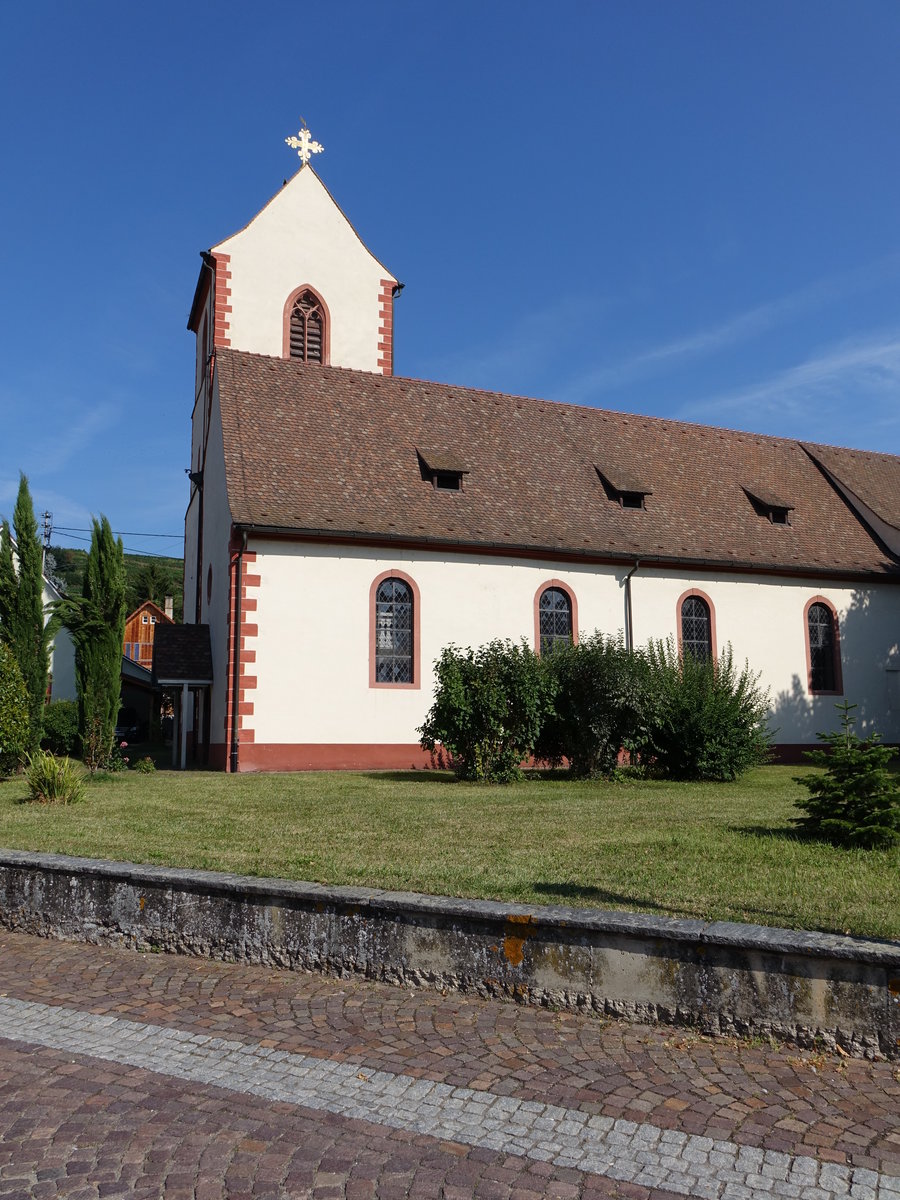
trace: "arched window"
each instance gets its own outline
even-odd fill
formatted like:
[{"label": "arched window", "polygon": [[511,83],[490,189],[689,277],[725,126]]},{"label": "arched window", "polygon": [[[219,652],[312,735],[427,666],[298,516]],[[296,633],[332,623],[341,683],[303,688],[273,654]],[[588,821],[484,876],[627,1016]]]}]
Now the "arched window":
[{"label": "arched window", "polygon": [[832,606],[822,598],[818,597],[808,603],[806,609],[806,625],[809,689],[811,693],[841,694],[842,690],[838,630],[836,613]]},{"label": "arched window", "polygon": [[379,581],[375,591],[375,682],[379,684],[413,684],[414,636],[414,605],[412,589],[408,583],[397,577],[391,576]]},{"label": "arched window", "polygon": [[322,302],[309,290],[304,290],[294,299],[290,315],[289,342],[289,357],[306,362],[324,363],[325,359],[324,353],[325,331],[325,317]]},{"label": "arched window", "polygon": [[713,647],[711,613],[710,606],[704,598],[696,594],[689,594],[682,600],[680,608],[681,652],[687,654],[700,661],[705,661],[713,657]]},{"label": "arched window", "polygon": [[557,586],[545,587],[540,595],[538,607],[539,623],[539,651],[541,655],[552,653],[557,646],[570,644],[573,639],[573,622],[572,601],[568,592]]}]

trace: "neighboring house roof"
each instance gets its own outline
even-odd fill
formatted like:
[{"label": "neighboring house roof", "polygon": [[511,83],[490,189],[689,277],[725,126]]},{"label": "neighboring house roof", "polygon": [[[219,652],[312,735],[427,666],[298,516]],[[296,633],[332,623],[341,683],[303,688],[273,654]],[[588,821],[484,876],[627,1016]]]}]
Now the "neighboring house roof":
[{"label": "neighboring house roof", "polygon": [[213,673],[209,625],[168,625],[158,626],[153,645],[153,667],[152,676],[154,684],[163,685],[190,683],[199,684],[212,683]]},{"label": "neighboring house roof", "polygon": [[[235,525],[301,536],[351,538],[525,553],[805,572],[900,577],[900,562],[862,521],[809,453],[796,441],[451,386],[218,349],[217,366],[229,506]],[[840,450],[842,470],[870,488],[870,501],[893,513],[900,490],[900,458]],[[450,447],[467,472],[462,491],[441,492],[422,479],[418,453],[431,446]],[[637,480],[647,499],[644,509],[623,508],[608,496],[596,464],[628,481]],[[754,507],[745,489],[750,486],[791,509],[790,524],[771,523]],[[866,460],[878,458],[877,472]]]},{"label": "neighboring house roof", "polygon": [[152,675],[150,670],[140,665],[127,657],[123,656],[122,659],[121,674],[124,680],[149,688],[152,684]]},{"label": "neighboring house roof", "polygon": [[126,624],[135,617],[145,612],[157,616],[157,624],[174,624],[173,618],[167,615],[163,609],[151,600],[146,600],[139,605],[135,610],[126,617]]}]

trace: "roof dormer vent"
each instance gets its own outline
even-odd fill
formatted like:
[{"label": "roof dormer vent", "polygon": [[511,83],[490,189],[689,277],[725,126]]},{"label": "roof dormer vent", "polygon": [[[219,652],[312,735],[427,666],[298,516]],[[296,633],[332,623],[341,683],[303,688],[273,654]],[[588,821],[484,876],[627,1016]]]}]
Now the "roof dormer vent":
[{"label": "roof dormer vent", "polygon": [[639,479],[626,469],[617,464],[595,464],[594,465],[609,500],[618,504],[621,508],[634,509],[644,509],[646,505],[646,497],[652,494],[653,489],[646,482]]},{"label": "roof dormer vent", "polygon": [[464,478],[469,472],[468,466],[464,464],[457,452],[445,451],[433,448],[425,449],[417,446],[417,451],[422,479],[431,483],[435,490],[444,491],[463,491]]},{"label": "roof dormer vent", "polygon": [[794,506],[768,486],[769,485],[755,484],[742,484],[742,489],[750,501],[757,515],[766,518],[773,524],[790,525],[790,513],[794,510]]}]

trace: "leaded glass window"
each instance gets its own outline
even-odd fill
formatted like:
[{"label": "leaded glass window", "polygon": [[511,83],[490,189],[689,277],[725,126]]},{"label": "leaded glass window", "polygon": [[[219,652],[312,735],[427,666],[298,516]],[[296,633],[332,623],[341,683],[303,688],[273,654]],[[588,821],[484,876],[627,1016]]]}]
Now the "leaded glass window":
[{"label": "leaded glass window", "polygon": [[836,692],[835,651],[835,635],[833,614],[825,604],[816,603],[811,605],[808,611],[808,629],[810,660],[810,687],[813,692]]},{"label": "leaded glass window", "polygon": [[712,655],[711,626],[709,605],[700,596],[688,596],[683,602],[681,608],[681,640],[682,652],[702,661],[710,659]]},{"label": "leaded glass window", "polygon": [[324,317],[321,303],[313,293],[307,290],[297,297],[292,308],[290,323],[290,357],[307,362],[323,363]]},{"label": "leaded glass window", "polygon": [[562,588],[550,587],[542,592],[539,603],[540,639],[540,651],[542,655],[552,652],[559,645],[572,643],[572,604],[569,596]]},{"label": "leaded glass window", "polygon": [[408,684],[413,682],[413,599],[410,585],[398,578],[389,578],[382,581],[377,588],[375,600],[375,683],[403,683]]}]

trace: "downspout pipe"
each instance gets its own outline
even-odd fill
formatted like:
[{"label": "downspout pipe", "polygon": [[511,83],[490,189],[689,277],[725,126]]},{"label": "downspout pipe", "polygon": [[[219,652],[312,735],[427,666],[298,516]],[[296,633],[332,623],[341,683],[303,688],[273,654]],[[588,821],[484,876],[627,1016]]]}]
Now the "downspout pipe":
[{"label": "downspout pipe", "polygon": [[640,565],[640,560],[636,560],[633,567],[629,571],[624,578],[625,600],[625,645],[628,652],[633,652],[633,614],[632,599],[631,578],[637,571]]},{"label": "downspout pipe", "polygon": [[241,619],[242,577],[243,556],[247,546],[247,530],[242,532],[242,540],[235,564],[235,595],[233,636],[233,661],[231,707],[231,730],[230,769],[231,773],[238,773],[238,706],[239,700]]}]

